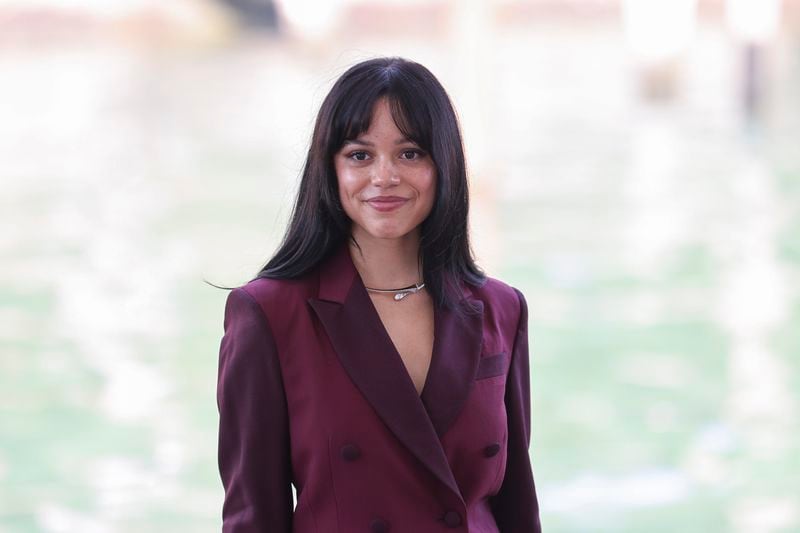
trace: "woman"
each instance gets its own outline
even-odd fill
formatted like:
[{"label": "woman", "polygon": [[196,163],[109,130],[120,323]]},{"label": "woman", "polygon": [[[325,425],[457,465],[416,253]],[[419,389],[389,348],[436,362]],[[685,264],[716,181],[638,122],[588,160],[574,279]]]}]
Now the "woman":
[{"label": "woman", "polygon": [[[289,227],[280,248],[255,279],[228,294],[221,347],[217,397],[220,415],[219,466],[225,492],[223,527],[224,532],[375,533],[442,532],[540,532],[538,505],[529,457],[530,407],[526,301],[518,290],[484,275],[473,262],[467,231],[468,196],[464,157],[457,119],[445,90],[424,66],[398,58],[380,58],[359,63],[340,76],[320,108]],[[297,491],[297,506],[293,510],[291,484]]]}]

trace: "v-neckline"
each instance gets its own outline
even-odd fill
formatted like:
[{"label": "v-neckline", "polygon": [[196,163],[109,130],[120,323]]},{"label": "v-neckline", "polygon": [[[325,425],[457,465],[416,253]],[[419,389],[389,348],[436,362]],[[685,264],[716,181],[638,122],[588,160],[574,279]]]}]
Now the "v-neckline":
[{"label": "v-neckline", "polygon": [[406,364],[393,341],[372,299],[367,292],[360,275],[356,271],[356,276],[364,291],[370,304],[370,308],[373,318],[379,327],[383,334],[384,340],[391,348],[390,350],[405,372],[405,376],[411,386],[417,397],[421,400],[427,411],[427,406],[425,402],[425,397],[431,381],[431,375],[435,368],[435,363],[438,359],[437,355],[439,351],[438,346],[439,336],[440,313],[439,309],[434,300],[433,305],[433,339],[431,355],[422,389],[420,392],[417,392],[416,386]]},{"label": "v-neckline", "polygon": [[471,390],[481,352],[484,311],[483,302],[461,281],[461,289],[470,309],[459,303],[464,312],[434,304],[434,339],[431,362],[422,391],[418,393],[365,288],[350,257],[348,248],[345,244],[321,267],[317,294],[308,300],[328,337],[339,361],[356,387],[394,434],[446,483],[451,481],[432,442],[426,442],[429,424],[439,439],[450,428],[463,408]]}]

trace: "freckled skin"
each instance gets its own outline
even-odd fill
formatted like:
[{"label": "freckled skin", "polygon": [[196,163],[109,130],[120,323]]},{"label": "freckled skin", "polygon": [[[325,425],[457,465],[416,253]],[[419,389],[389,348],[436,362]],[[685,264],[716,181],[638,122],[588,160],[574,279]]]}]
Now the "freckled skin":
[{"label": "freckled skin", "polygon": [[[359,243],[366,239],[409,239],[418,240],[419,226],[431,211],[435,196],[436,170],[432,158],[413,142],[405,138],[394,122],[389,106],[385,99],[380,99],[375,105],[369,129],[353,141],[346,143],[333,159],[339,187],[339,197],[345,212],[353,222],[352,233]],[[365,201],[380,195],[401,197],[407,199],[399,208],[381,212]]]}]

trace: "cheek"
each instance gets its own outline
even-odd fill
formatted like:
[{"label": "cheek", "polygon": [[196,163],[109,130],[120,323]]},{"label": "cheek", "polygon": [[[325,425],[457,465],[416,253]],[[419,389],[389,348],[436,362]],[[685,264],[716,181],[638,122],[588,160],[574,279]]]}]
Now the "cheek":
[{"label": "cheek", "polygon": [[348,197],[347,193],[346,184],[341,178],[342,177],[337,177],[337,181],[338,193],[340,201],[343,205],[347,203],[347,197]]},{"label": "cheek", "polygon": [[425,199],[426,206],[429,207],[433,205],[435,199],[437,182],[437,177],[435,171],[433,171],[428,175],[425,178],[422,182],[419,189],[421,194]]},{"label": "cheek", "polygon": [[337,169],[337,181],[340,200],[343,204],[351,202],[351,199],[358,190],[357,185],[357,181],[353,175],[346,170]]},{"label": "cheek", "polygon": [[358,194],[363,188],[362,181],[356,173],[345,171],[337,172],[337,180],[339,200],[345,213],[349,219],[354,220],[360,219],[361,215],[361,203],[358,198]]}]

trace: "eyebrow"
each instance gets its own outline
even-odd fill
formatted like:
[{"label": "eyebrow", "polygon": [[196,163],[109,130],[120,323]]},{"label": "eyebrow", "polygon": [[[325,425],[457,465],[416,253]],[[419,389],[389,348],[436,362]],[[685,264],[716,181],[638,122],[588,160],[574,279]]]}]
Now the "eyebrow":
[{"label": "eyebrow", "polygon": [[[374,144],[370,142],[363,139],[357,138],[358,139],[345,140],[344,145],[356,144],[360,145],[369,146],[374,146]],[[407,143],[414,144],[416,145],[417,143],[410,139],[406,138],[402,138],[395,141],[394,145],[399,145]]]}]

